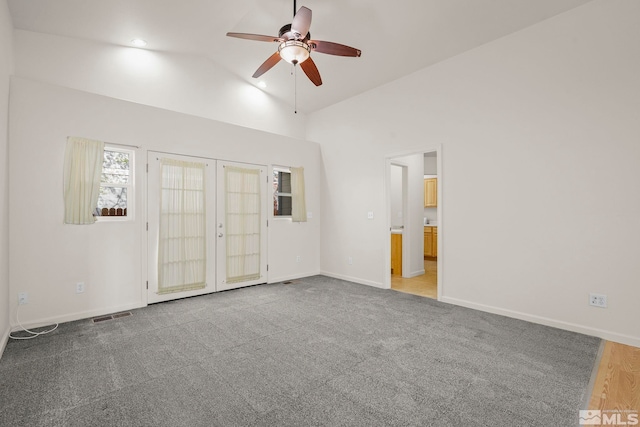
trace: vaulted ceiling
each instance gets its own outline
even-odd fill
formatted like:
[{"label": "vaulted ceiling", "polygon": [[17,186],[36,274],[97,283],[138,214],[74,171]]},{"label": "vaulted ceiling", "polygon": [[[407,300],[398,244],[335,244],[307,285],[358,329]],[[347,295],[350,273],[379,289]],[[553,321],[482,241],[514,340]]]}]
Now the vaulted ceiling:
[{"label": "vaulted ceiling", "polygon": [[[376,0],[342,0],[338,1],[302,0],[297,2],[297,7],[306,6],[314,12],[310,32],[313,39],[336,42],[362,49],[362,58],[337,57],[313,52],[312,56],[325,83],[317,88],[298,69],[297,84],[298,99],[304,99],[304,112],[313,112],[539,22],[583,4],[590,0],[405,0],[400,2]],[[128,45],[133,38],[142,38],[148,42],[146,49],[194,55],[208,58],[246,81],[257,84],[251,76],[261,63],[277,50],[277,44],[229,38],[224,35],[228,32],[243,32],[277,36],[279,28],[292,21],[293,0],[182,0],[178,1],[156,0],[8,0],[15,28],[42,33],[79,38],[118,45]],[[293,104],[294,83],[291,65],[282,61],[260,78],[268,85],[263,90],[288,103]]]}]

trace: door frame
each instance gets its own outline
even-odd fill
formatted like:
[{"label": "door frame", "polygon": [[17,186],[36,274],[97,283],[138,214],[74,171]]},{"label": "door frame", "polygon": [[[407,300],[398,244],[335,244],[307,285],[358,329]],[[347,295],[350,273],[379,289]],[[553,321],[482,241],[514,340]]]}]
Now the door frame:
[{"label": "door frame", "polygon": [[[443,147],[441,143],[436,145],[414,150],[393,153],[385,156],[384,166],[385,174],[385,183],[384,187],[386,208],[385,213],[386,218],[382,232],[384,232],[382,239],[384,246],[383,279],[384,277],[383,288],[387,289],[391,289],[391,238],[390,231],[392,218],[390,217],[391,203],[391,186],[390,165],[394,163],[394,159],[411,155],[436,152],[437,174],[437,203],[438,227],[438,234],[437,249],[438,253],[437,262],[437,300],[440,301],[444,293],[445,281],[444,282],[445,275],[443,257],[444,259],[444,248],[445,222],[443,204],[443,191],[442,191],[445,172],[443,169]],[[404,269],[404,250],[405,242],[403,237],[403,271]],[[395,164],[400,163],[396,161]]]}]

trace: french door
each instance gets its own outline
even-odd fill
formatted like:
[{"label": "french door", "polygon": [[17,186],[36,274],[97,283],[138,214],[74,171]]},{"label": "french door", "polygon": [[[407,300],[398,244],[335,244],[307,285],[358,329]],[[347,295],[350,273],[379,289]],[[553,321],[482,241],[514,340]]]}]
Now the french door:
[{"label": "french door", "polygon": [[217,291],[226,290],[267,282],[267,192],[268,188],[267,175],[267,167],[259,165],[218,161],[217,168],[217,221],[216,229],[217,251]]},{"label": "french door", "polygon": [[147,204],[147,242],[148,272],[147,303],[154,303],[258,284],[267,282],[267,227],[268,187],[266,166],[155,152],[150,151],[148,155]]},{"label": "french door", "polygon": [[147,207],[148,249],[148,271],[147,302],[152,303],[215,292],[215,218],[216,160],[154,152],[148,152],[148,203]]}]

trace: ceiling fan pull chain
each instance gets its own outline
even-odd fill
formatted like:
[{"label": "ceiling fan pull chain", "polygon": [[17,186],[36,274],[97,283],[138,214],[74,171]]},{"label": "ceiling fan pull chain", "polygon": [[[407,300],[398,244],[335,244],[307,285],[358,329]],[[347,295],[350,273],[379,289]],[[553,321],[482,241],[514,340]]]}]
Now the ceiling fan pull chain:
[{"label": "ceiling fan pull chain", "polygon": [[293,66],[294,88],[294,114],[297,114],[297,69],[296,65]]}]

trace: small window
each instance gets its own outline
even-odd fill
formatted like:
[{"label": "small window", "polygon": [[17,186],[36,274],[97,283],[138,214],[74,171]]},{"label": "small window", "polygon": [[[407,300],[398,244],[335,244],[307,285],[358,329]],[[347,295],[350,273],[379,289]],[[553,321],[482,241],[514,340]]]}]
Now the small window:
[{"label": "small window", "polygon": [[133,168],[134,152],[130,150],[105,146],[100,188],[100,193],[94,215],[99,218],[104,218],[123,219],[132,218],[133,190]]},{"label": "small window", "polygon": [[291,171],[287,168],[274,166],[273,171],[273,187],[274,191],[273,200],[273,214],[277,217],[291,217],[292,213],[291,175]]}]

